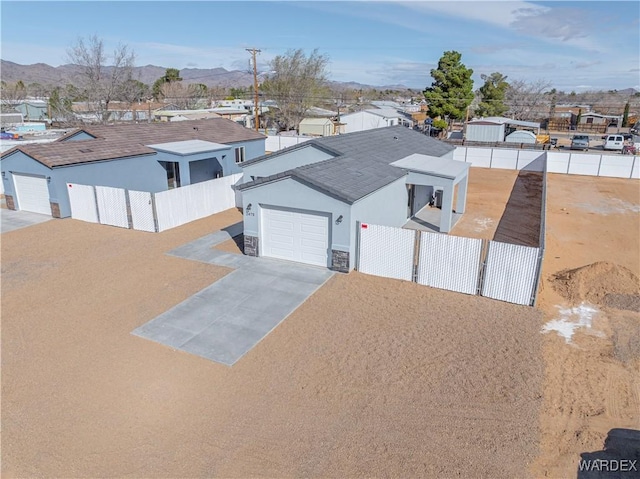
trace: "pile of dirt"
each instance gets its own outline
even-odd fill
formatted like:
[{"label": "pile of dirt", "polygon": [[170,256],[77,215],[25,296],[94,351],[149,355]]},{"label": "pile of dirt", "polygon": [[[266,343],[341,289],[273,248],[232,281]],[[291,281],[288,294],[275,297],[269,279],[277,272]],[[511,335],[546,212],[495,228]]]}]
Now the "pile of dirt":
[{"label": "pile of dirt", "polygon": [[596,262],[591,264],[574,269],[564,270],[552,275],[551,282],[554,289],[562,296],[574,304],[586,301],[599,306],[614,306],[607,299],[623,297],[627,299],[640,296],[640,280],[633,272],[622,266],[607,262]]}]

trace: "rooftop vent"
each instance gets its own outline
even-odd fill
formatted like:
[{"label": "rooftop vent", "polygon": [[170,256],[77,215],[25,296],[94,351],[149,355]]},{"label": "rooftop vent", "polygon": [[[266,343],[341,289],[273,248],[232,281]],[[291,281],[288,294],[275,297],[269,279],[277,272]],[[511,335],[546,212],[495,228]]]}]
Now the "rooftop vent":
[{"label": "rooftop vent", "polygon": [[80,149],[79,152],[84,153],[89,153],[94,151],[90,149],[89,149]]}]

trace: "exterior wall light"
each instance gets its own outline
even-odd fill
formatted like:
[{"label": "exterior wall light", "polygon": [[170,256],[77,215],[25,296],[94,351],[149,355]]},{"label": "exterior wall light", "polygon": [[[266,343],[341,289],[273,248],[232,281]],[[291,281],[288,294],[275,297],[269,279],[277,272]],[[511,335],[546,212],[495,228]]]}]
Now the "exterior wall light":
[{"label": "exterior wall light", "polygon": [[4,171],[1,172],[2,178],[6,178],[6,172]]},{"label": "exterior wall light", "polygon": [[249,203],[246,208],[247,213],[248,212],[251,211],[252,207],[252,205],[253,204]]},{"label": "exterior wall light", "polygon": [[335,220],[335,224],[338,225],[342,222],[343,218],[343,216],[341,215]]},{"label": "exterior wall light", "polygon": [[49,184],[51,181],[51,177],[49,176],[47,176],[46,179]]}]

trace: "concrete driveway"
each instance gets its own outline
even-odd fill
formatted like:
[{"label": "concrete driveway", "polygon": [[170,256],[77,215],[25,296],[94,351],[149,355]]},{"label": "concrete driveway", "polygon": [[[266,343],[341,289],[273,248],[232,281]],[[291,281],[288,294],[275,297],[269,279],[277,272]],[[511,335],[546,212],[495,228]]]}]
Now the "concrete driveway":
[{"label": "concrete driveway", "polygon": [[250,350],[332,276],[333,272],[327,269],[265,258],[258,258],[223,252],[211,247],[242,233],[242,224],[238,223],[224,230],[211,234],[173,250],[167,254],[179,257],[234,268],[235,270],[176,306],[133,331],[132,334],[220,363],[231,366]]},{"label": "concrete driveway", "polygon": [[16,211],[3,208],[0,208],[0,233],[4,233],[29,226],[48,221],[54,218],[50,217],[52,216],[24,211]]}]

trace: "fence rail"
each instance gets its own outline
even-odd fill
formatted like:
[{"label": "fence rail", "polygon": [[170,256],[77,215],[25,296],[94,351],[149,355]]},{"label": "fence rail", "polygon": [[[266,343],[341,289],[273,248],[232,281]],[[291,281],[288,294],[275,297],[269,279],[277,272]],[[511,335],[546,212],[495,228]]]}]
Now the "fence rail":
[{"label": "fence rail", "polygon": [[236,174],[158,193],[143,192],[110,187],[73,184],[67,184],[71,208],[72,218],[91,222],[150,232],[160,232],[234,207],[239,206],[239,197],[233,186],[242,179],[242,174]]}]

